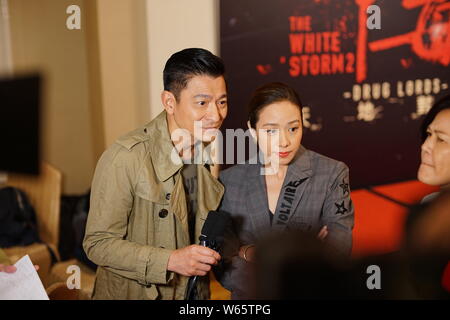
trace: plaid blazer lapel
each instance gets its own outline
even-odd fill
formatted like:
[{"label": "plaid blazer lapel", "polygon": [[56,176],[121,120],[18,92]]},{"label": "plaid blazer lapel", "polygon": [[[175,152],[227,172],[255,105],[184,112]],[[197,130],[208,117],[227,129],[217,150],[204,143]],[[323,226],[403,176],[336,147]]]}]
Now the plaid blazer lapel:
[{"label": "plaid blazer lapel", "polygon": [[269,231],[271,227],[270,220],[268,215],[269,211],[267,200],[267,193],[264,178],[264,176],[260,174],[260,164],[251,165],[251,169],[247,172],[247,176],[246,193],[248,201],[247,202],[247,211],[253,224],[256,234],[261,235],[265,232]]},{"label": "plaid blazer lapel", "polygon": [[298,211],[301,213],[301,209],[297,211],[297,208],[302,198],[304,192],[307,187],[310,178],[312,174],[311,161],[308,150],[303,147],[301,147],[292,162],[289,166],[286,175],[285,181],[281,190],[273,221],[273,229],[279,231],[283,230],[287,227],[292,216]]}]

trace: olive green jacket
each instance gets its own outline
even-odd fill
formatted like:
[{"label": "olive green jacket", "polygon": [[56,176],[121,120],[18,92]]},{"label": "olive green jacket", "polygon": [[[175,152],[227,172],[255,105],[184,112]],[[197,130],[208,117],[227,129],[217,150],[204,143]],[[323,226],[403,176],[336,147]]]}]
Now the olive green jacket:
[{"label": "olive green jacket", "polygon": [[[99,266],[93,294],[93,299],[184,299],[188,278],[171,272],[167,271],[168,259],[173,250],[190,245],[187,208],[183,181],[180,171],[183,165],[176,152],[172,154],[173,144],[170,138],[165,110],[145,126],[130,133],[119,139],[105,151],[98,163],[92,183],[90,208],[83,246],[89,258]],[[195,232],[197,240],[209,210],[217,210],[225,189],[210,173],[204,165],[197,165],[198,186],[196,222]],[[208,299],[210,295],[208,277],[201,277],[198,286],[199,298]],[[178,161],[172,161],[171,157]]]}]

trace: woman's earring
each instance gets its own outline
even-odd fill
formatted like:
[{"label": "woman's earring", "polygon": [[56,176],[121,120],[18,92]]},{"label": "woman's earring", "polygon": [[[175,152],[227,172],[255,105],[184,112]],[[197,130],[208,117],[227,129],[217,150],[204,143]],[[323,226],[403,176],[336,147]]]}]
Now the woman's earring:
[{"label": "woman's earring", "polygon": [[247,125],[251,135],[255,143],[257,143],[257,139],[256,130],[251,126],[249,121],[247,121]]}]

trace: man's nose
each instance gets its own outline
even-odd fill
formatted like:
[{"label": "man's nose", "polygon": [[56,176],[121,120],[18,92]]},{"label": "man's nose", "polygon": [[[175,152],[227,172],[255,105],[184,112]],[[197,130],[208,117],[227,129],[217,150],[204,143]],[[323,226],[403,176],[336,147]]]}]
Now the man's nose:
[{"label": "man's nose", "polygon": [[212,122],[219,122],[221,118],[221,116],[218,107],[215,103],[211,102],[208,108],[207,115],[207,119],[211,121]]}]

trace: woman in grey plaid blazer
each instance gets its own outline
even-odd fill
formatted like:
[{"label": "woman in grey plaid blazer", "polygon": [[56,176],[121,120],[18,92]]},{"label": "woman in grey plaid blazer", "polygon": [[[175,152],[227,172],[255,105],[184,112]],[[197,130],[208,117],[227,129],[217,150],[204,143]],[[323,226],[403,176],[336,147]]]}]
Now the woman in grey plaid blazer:
[{"label": "woman in grey plaid blazer", "polygon": [[269,232],[295,229],[312,232],[343,255],[350,255],[352,244],[352,232],[354,221],[354,210],[350,196],[349,177],[349,169],[345,164],[306,149],[301,145],[302,133],[302,121],[301,102],[295,90],[282,83],[270,83],[256,90],[250,102],[250,109],[248,125],[252,135],[264,157],[264,163],[236,165],[221,172],[220,179],[226,188],[220,209],[231,214],[232,225],[225,239],[222,252],[223,264],[215,270],[216,276],[223,286],[232,292],[232,299],[248,298],[247,291],[250,277],[248,268],[254,255],[254,244]]}]

